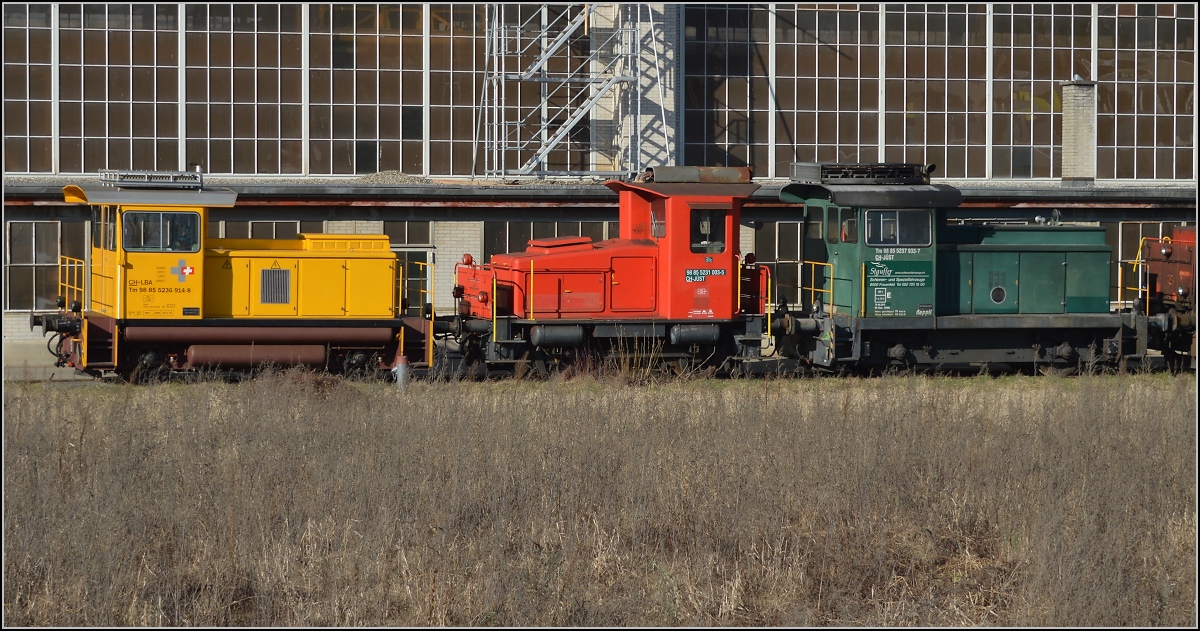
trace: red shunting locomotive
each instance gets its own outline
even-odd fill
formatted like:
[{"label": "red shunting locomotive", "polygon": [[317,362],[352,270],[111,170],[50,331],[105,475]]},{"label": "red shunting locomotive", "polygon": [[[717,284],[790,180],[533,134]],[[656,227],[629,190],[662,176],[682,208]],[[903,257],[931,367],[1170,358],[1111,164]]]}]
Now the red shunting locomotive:
[{"label": "red shunting locomotive", "polygon": [[1160,238],[1145,237],[1140,244],[1135,269],[1140,276],[1137,281],[1138,295],[1134,310],[1148,315],[1163,314],[1168,318],[1166,327],[1151,340],[1152,347],[1161,349],[1168,362],[1181,362],[1183,357],[1190,357],[1193,369],[1196,355],[1196,325],[1194,296],[1196,288],[1195,270],[1196,266],[1196,230],[1194,226],[1178,227],[1173,228],[1172,236]]},{"label": "red shunting locomotive", "polygon": [[526,362],[546,373],[577,359],[584,353],[596,360],[633,356],[648,357],[682,369],[720,365],[760,356],[768,335],[769,269],[755,265],[751,254],[743,259],[739,251],[741,205],[760,186],[751,183],[748,168],[658,167],[630,182],[610,181],[605,185],[620,195],[620,238],[593,243],[587,236],[531,240],[526,252],[496,255],[486,264],[478,264],[467,254],[456,267],[457,317],[448,327],[453,336],[449,358],[493,366]]}]

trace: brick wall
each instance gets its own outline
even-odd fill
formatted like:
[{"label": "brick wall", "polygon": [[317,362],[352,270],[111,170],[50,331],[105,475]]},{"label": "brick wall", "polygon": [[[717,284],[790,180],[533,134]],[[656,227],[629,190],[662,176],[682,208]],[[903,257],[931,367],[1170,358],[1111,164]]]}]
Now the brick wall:
[{"label": "brick wall", "polygon": [[461,260],[464,253],[469,253],[478,261],[482,262],[484,237],[483,222],[434,222],[431,226],[431,237],[434,248],[434,261],[436,265],[434,272],[435,314],[454,313],[454,301],[451,293],[454,283],[454,271],[455,263]]},{"label": "brick wall", "polygon": [[1097,140],[1096,123],[1096,83],[1091,81],[1066,81],[1062,85],[1062,105],[1063,109],[1062,130],[1062,168],[1061,175],[1064,180],[1094,180],[1096,176],[1096,144]]},{"label": "brick wall", "polygon": [[742,257],[749,253],[754,253],[755,241],[754,229],[753,225],[748,225],[744,222],[740,225],[739,232],[739,251]]},{"label": "brick wall", "polygon": [[40,327],[30,332],[29,327],[29,312],[5,312],[4,316],[3,331],[3,339],[5,343],[14,342],[29,342],[40,341],[45,342],[48,336],[43,338]]},{"label": "brick wall", "polygon": [[327,234],[383,234],[383,221],[363,220],[326,220],[324,229]]}]

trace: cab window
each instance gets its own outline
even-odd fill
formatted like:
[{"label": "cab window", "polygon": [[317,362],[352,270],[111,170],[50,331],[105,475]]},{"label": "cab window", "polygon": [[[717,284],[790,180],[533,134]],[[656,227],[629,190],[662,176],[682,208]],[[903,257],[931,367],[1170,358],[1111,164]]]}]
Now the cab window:
[{"label": "cab window", "polygon": [[98,249],[103,247],[103,243],[102,236],[104,232],[103,227],[103,219],[100,206],[94,205],[90,207],[91,211],[91,218],[92,228],[91,232],[92,238],[92,247]]},{"label": "cab window", "polygon": [[931,211],[923,209],[912,209],[910,210],[870,210],[866,212],[867,232],[867,246],[914,246],[923,247],[931,245]]},{"label": "cab window", "polygon": [[195,213],[161,212],[125,212],[122,219],[123,246],[126,251],[157,252],[197,252],[199,248],[199,215]]},{"label": "cab window", "polygon": [[666,220],[666,202],[662,199],[656,199],[651,204],[651,236],[654,238],[662,238],[666,236],[666,230],[665,226]]},{"label": "cab window", "polygon": [[700,209],[692,208],[691,213],[691,252],[696,253],[723,253],[725,249],[725,226],[727,213],[727,209]]},{"label": "cab window", "polygon": [[103,249],[109,251],[116,251],[116,242],[115,237],[116,227],[116,209],[112,206],[105,205],[101,207],[100,212],[101,221],[98,236],[100,241],[98,245]]},{"label": "cab window", "polygon": [[841,240],[846,243],[858,243],[858,237],[856,209],[852,208],[842,208],[840,213],[841,217]]},{"label": "cab window", "polygon": [[835,207],[826,208],[826,226],[825,230],[827,243],[836,244],[839,242],[838,217],[838,209]]}]

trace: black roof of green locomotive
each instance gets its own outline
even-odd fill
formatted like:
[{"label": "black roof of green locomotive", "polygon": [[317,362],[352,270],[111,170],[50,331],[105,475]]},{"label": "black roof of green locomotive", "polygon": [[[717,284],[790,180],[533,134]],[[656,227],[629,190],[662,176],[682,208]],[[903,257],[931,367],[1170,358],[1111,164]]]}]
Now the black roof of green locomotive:
[{"label": "black roof of green locomotive", "polygon": [[963,197],[959,190],[949,185],[934,185],[929,182],[936,165],[900,163],[800,163],[792,163],[792,183],[784,187],[779,194],[780,200],[787,203],[807,203],[811,200],[831,201],[840,206],[884,208],[952,208],[961,204]]},{"label": "black roof of green locomotive", "polygon": [[963,195],[957,188],[942,184],[901,185],[893,184],[832,184],[794,183],[786,186],[779,193],[780,200],[789,203],[806,203],[815,199],[830,201],[839,206],[883,208],[953,208],[962,203]]}]

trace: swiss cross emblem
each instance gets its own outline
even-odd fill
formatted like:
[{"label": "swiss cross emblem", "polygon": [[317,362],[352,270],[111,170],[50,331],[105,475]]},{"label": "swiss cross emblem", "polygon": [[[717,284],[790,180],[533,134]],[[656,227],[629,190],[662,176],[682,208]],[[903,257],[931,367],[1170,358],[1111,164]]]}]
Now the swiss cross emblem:
[{"label": "swiss cross emblem", "polygon": [[169,270],[171,274],[177,275],[179,282],[184,282],[187,276],[193,275],[195,272],[195,268],[187,265],[185,260],[179,260],[178,266],[173,267]]}]

